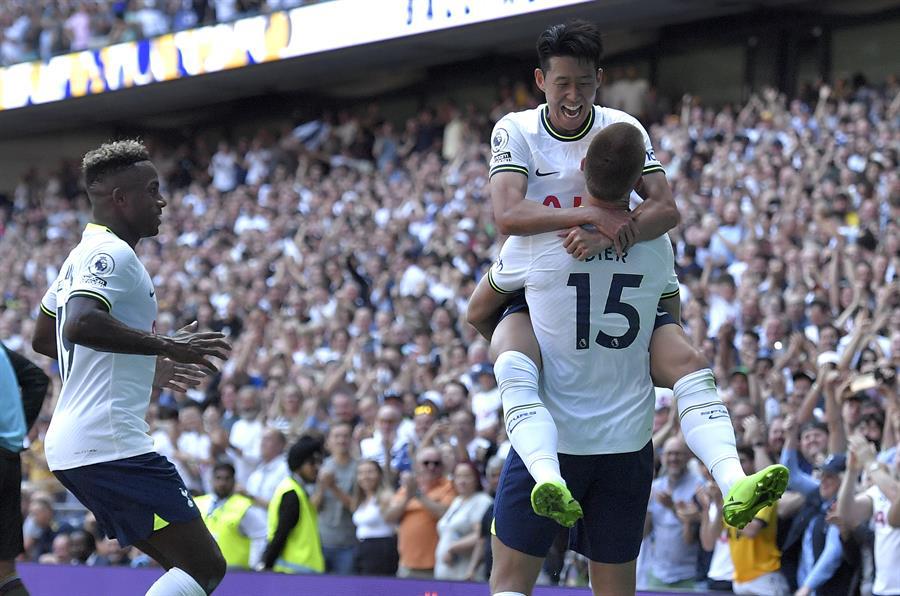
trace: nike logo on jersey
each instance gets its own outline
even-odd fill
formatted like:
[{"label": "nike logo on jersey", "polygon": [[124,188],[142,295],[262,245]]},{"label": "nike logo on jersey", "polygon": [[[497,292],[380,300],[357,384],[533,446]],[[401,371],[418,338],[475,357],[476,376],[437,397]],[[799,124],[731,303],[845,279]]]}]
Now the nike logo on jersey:
[{"label": "nike logo on jersey", "polygon": [[155,294],[155,288],[154,290],[150,290],[149,295],[151,297],[153,297]]},{"label": "nike logo on jersey", "polygon": [[548,176],[551,175],[560,173],[558,171],[548,172],[541,172],[538,168],[535,173],[538,177]]}]

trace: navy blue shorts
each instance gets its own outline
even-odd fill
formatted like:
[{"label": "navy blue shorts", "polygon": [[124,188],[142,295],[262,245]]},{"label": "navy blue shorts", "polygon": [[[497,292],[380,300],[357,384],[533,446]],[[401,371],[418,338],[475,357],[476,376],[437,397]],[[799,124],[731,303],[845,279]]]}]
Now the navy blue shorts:
[{"label": "navy blue shorts", "polygon": [[172,463],[158,453],[152,452],[133,457],[64,470],[53,471],[57,478],[96,517],[99,529],[108,537],[117,539],[121,545],[125,546],[147,539],[153,531],[171,523],[183,523],[199,518],[200,514],[190,494]]},{"label": "navy blue shorts", "polygon": [[[644,524],[653,476],[653,444],[649,442],[638,452],[601,455],[559,455],[561,472],[573,496],[582,505],[584,516],[569,532],[569,548],[596,562],[611,564],[627,563],[637,558],[642,540]],[[494,517],[494,531],[499,540],[515,550],[537,557],[545,557],[561,526],[551,519],[535,514],[530,504],[530,494],[535,483],[520,457],[511,448],[502,472],[495,498]]]},{"label": "navy blue shorts", "polygon": [[657,312],[654,324],[654,330],[662,326],[669,324],[679,324],[670,313],[661,309],[657,309]]},{"label": "navy blue shorts", "polygon": [[501,320],[510,315],[519,312],[528,312],[528,307],[525,296],[525,290],[518,290],[513,294],[499,320]]},{"label": "navy blue shorts", "polygon": [[[502,320],[506,317],[514,313],[521,312],[528,312],[528,307],[525,296],[524,290],[519,290],[512,296],[499,320]],[[654,329],[658,328],[664,325],[671,324],[678,324],[671,314],[658,308],[654,324]]]}]

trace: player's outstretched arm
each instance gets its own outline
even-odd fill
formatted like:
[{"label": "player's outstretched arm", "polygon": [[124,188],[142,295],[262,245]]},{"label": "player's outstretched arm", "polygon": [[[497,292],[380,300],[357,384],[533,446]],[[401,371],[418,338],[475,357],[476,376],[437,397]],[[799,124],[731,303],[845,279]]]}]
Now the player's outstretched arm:
[{"label": "player's outstretched arm", "polygon": [[82,296],[74,296],[66,304],[67,316],[62,332],[66,341],[99,351],[120,353],[164,356],[176,362],[196,364],[213,373],[218,369],[208,358],[213,357],[224,359],[228,357],[231,347],[221,333],[198,333],[169,337],[160,336],[129,327],[111,316],[102,302],[93,298]]},{"label": "player's outstretched arm", "polygon": [[[163,356],[157,356],[156,368],[152,387],[159,389],[170,389],[175,391],[184,392],[190,388],[199,386],[210,372],[197,364],[186,364],[174,361]],[[175,332],[176,337],[192,334],[196,331],[198,324],[196,320]]]},{"label": "player's outstretched arm", "polygon": [[591,207],[554,209],[526,199],[527,177],[519,172],[498,172],[492,176],[490,183],[491,198],[495,222],[500,234],[524,236],[565,229],[590,223],[592,213],[596,216],[599,209]]}]

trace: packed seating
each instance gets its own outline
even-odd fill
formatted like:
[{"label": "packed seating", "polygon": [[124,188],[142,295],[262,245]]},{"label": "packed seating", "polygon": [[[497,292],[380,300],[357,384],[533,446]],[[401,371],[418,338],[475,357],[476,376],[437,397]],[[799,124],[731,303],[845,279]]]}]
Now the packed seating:
[{"label": "packed seating", "polygon": [[[209,494],[216,462],[233,462],[238,490],[264,505],[285,469],[285,450],[302,436],[322,436],[329,455],[311,492],[320,503],[319,530],[329,571],[387,573],[433,569],[439,578],[485,578],[483,539],[492,490],[509,445],[497,414],[500,402],[484,341],[465,322],[466,299],[499,250],[488,192],[487,141],[495,118],[538,103],[525,84],[503,86],[491,110],[445,102],[426,106],[401,124],[382,118],[374,104],[250,136],[213,140],[200,135],[174,145],[167,139],[146,139],[164,182],[167,204],[159,237],[142,241],[137,249],[158,289],[158,333],[171,333],[196,319],[201,329],[227,332],[235,348],[221,372],[195,391],[154,393],[149,421],[158,451],[175,462],[189,489]],[[879,593],[900,589],[900,578],[884,563],[900,559],[900,457],[900,397],[895,376],[900,365],[900,88],[893,78],[882,84],[824,84],[796,99],[766,89],[741,105],[715,108],[686,95],[671,114],[647,104],[641,110],[684,220],[671,234],[680,278],[684,328],[713,365],[748,472],[780,460],[793,472],[789,492],[768,519],[775,562],[793,591],[855,586]],[[681,440],[670,391],[659,390],[654,428],[659,473],[650,504],[654,522],[639,560],[639,586],[726,588],[746,562],[718,545],[754,538],[721,528],[721,495]],[[56,373],[53,364],[29,350],[36,307],[89,217],[76,160],[49,172],[32,171],[24,175],[0,213],[0,270],[4,271],[0,339]],[[23,455],[27,558],[39,562],[146,566],[149,557],[94,535],[92,522],[47,471],[40,446],[53,409],[50,398]],[[586,579],[586,562],[562,550],[545,565],[545,581],[578,584]],[[443,502],[457,519],[424,518],[402,507],[414,491]],[[85,2],[71,8],[102,13],[149,3]],[[399,543],[397,557],[353,557],[360,548]],[[42,14],[37,3],[9,2],[2,17]],[[155,11],[191,3],[157,1]],[[474,507],[453,506],[462,494]],[[346,507],[336,494],[352,495]]]}]

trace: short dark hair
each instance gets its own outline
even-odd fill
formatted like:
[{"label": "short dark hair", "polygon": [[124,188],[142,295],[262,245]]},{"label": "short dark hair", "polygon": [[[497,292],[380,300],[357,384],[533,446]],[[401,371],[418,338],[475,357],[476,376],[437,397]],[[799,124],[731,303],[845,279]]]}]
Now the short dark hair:
[{"label": "short dark hair", "polygon": [[298,469],[305,463],[316,455],[323,455],[323,444],[321,438],[315,437],[308,435],[302,435],[290,449],[288,453],[287,463],[290,470],[294,471]]},{"label": "short dark hair", "polygon": [[226,470],[230,473],[233,478],[236,474],[235,467],[231,463],[227,462],[219,462],[214,466],[213,471],[214,474],[222,470]]},{"label": "short dark hair", "polygon": [[573,20],[562,24],[553,25],[544,31],[538,38],[536,46],[540,68],[545,71],[549,65],[549,59],[555,56],[570,56],[577,60],[591,63],[595,69],[599,68],[603,50],[600,30],[594,24],[583,20]]},{"label": "short dark hair", "polygon": [[86,152],[82,162],[82,169],[87,187],[89,188],[105,176],[121,171],[137,163],[150,160],[149,152],[141,141],[136,139],[125,139],[102,144],[99,148]]},{"label": "short dark hair", "polygon": [[816,430],[829,434],[829,430],[827,425],[823,422],[814,419],[807,422],[800,427],[800,436],[809,431]]},{"label": "short dark hair", "polygon": [[615,201],[620,199],[633,189],[641,175],[645,161],[645,146],[643,136],[635,126],[619,121],[604,128],[591,141],[584,163],[584,172],[587,189],[591,196],[599,200]]}]

